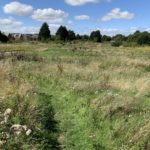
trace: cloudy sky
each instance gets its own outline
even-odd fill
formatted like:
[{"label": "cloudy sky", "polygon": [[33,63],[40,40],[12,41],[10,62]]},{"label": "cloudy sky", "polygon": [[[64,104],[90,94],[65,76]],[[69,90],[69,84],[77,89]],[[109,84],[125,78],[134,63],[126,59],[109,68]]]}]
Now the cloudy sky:
[{"label": "cloudy sky", "polygon": [[133,32],[136,30],[143,30],[150,31],[150,0],[17,0],[0,0],[0,30],[7,32],[35,33],[37,33],[40,27],[43,22],[47,22],[53,35],[60,25],[65,25],[69,29],[73,29],[76,33],[85,34],[89,34],[92,30],[101,29],[102,34],[113,35],[119,33],[128,34]]}]

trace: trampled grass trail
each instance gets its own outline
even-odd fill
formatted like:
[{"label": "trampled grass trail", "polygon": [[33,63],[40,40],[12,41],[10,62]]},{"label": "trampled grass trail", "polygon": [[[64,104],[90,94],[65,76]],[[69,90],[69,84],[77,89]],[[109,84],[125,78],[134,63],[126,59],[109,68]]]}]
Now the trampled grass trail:
[{"label": "trampled grass trail", "polygon": [[[120,47],[115,49],[107,44],[97,44],[86,42],[84,44],[78,43],[67,44],[61,43],[57,44],[53,43],[43,45],[40,47],[46,47],[43,51],[39,51],[36,45],[31,52],[32,58],[29,54],[21,57],[15,55],[13,62],[11,57],[1,61],[1,71],[2,83],[0,96],[2,97],[3,107],[0,108],[2,112],[8,105],[12,108],[16,107],[12,101],[16,94],[20,96],[18,104],[20,108],[14,114],[10,123],[22,123],[26,124],[32,128],[33,132],[30,138],[23,137],[20,143],[16,140],[8,144],[9,149],[14,143],[24,149],[48,149],[81,150],[115,150],[117,149],[122,150],[131,149],[135,150],[140,149],[144,150],[150,148],[149,136],[150,122],[149,123],[150,107],[150,52],[149,47],[129,48]],[[24,113],[23,118],[21,113],[24,108],[25,105],[28,113]],[[8,104],[5,104],[6,100]],[[34,121],[34,127],[32,125]]]}]

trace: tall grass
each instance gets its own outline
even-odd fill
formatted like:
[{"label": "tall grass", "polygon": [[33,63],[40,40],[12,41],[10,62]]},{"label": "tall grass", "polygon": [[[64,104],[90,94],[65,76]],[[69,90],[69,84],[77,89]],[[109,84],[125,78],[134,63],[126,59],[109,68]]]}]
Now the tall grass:
[{"label": "tall grass", "polygon": [[[25,51],[24,56],[28,56],[28,52],[24,50],[29,46],[30,52],[29,59],[16,59],[12,61],[12,56],[0,60],[0,104],[0,112],[3,113],[8,106],[14,111],[7,126],[0,126],[0,133],[7,131],[10,135],[7,144],[2,147],[4,149],[11,149],[15,147],[17,149],[41,149],[45,150],[49,149],[84,150],[121,150],[136,149],[146,150],[150,149],[149,134],[150,124],[149,120],[150,110],[150,78],[149,69],[150,63],[149,59],[150,54],[149,47],[136,47],[132,48],[116,47],[112,47],[106,44],[97,44],[89,42],[82,43],[77,42],[68,44],[52,43],[48,45],[47,43],[43,44],[38,43],[36,46],[26,43],[12,45],[16,48],[11,48],[11,45],[1,45],[6,51],[12,51],[15,49]],[[16,137],[13,133],[9,133],[10,126],[16,123],[29,125],[33,132],[29,137],[23,136]],[[36,62],[34,58],[39,58]],[[36,50],[36,56],[34,53]],[[2,139],[2,133],[0,139]]]}]

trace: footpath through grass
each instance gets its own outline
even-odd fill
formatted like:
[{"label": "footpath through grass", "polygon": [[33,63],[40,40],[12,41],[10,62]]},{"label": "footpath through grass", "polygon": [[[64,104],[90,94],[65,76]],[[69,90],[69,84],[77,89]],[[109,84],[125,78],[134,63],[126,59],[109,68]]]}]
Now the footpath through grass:
[{"label": "footpath through grass", "polygon": [[[10,119],[10,124],[16,123],[27,124],[33,131],[30,137],[23,136],[20,143],[16,138],[11,144],[9,139],[7,149],[11,148],[15,143],[20,149],[43,149],[86,150],[126,150],[130,149],[137,150],[148,150],[150,147],[150,143],[149,139],[150,135],[150,122],[149,120],[150,112],[150,52],[149,47],[135,48],[113,48],[108,45],[102,45],[90,43],[79,44],[78,42],[73,44],[65,44],[51,45],[44,50],[37,53],[33,60],[27,58],[22,60],[13,59],[13,63],[11,57],[1,61],[1,73],[2,81],[1,94],[3,106],[0,110],[2,113],[8,106],[17,111],[13,113],[12,121]],[[20,109],[17,110],[12,98],[19,94],[18,103]],[[27,110],[22,115],[23,109]],[[9,124],[5,130],[6,132],[9,127]],[[12,138],[14,133],[10,133]]]}]

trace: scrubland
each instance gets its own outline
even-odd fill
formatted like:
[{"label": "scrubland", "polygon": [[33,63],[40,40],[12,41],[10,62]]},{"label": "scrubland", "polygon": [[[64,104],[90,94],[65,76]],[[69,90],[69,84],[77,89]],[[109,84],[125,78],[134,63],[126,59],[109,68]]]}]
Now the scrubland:
[{"label": "scrubland", "polygon": [[[1,111],[0,122],[3,119],[2,114],[8,108],[12,109],[12,113],[7,123],[0,125],[0,149],[13,150],[40,150],[60,149],[69,150],[150,150],[150,58],[150,47],[112,47],[108,44],[100,44],[89,42],[55,43],[54,42],[44,43],[31,43],[5,44],[0,44],[0,113]],[[16,135],[10,129],[13,124],[27,125],[33,132],[28,136],[23,133]],[[6,132],[9,136],[5,137]]]}]

